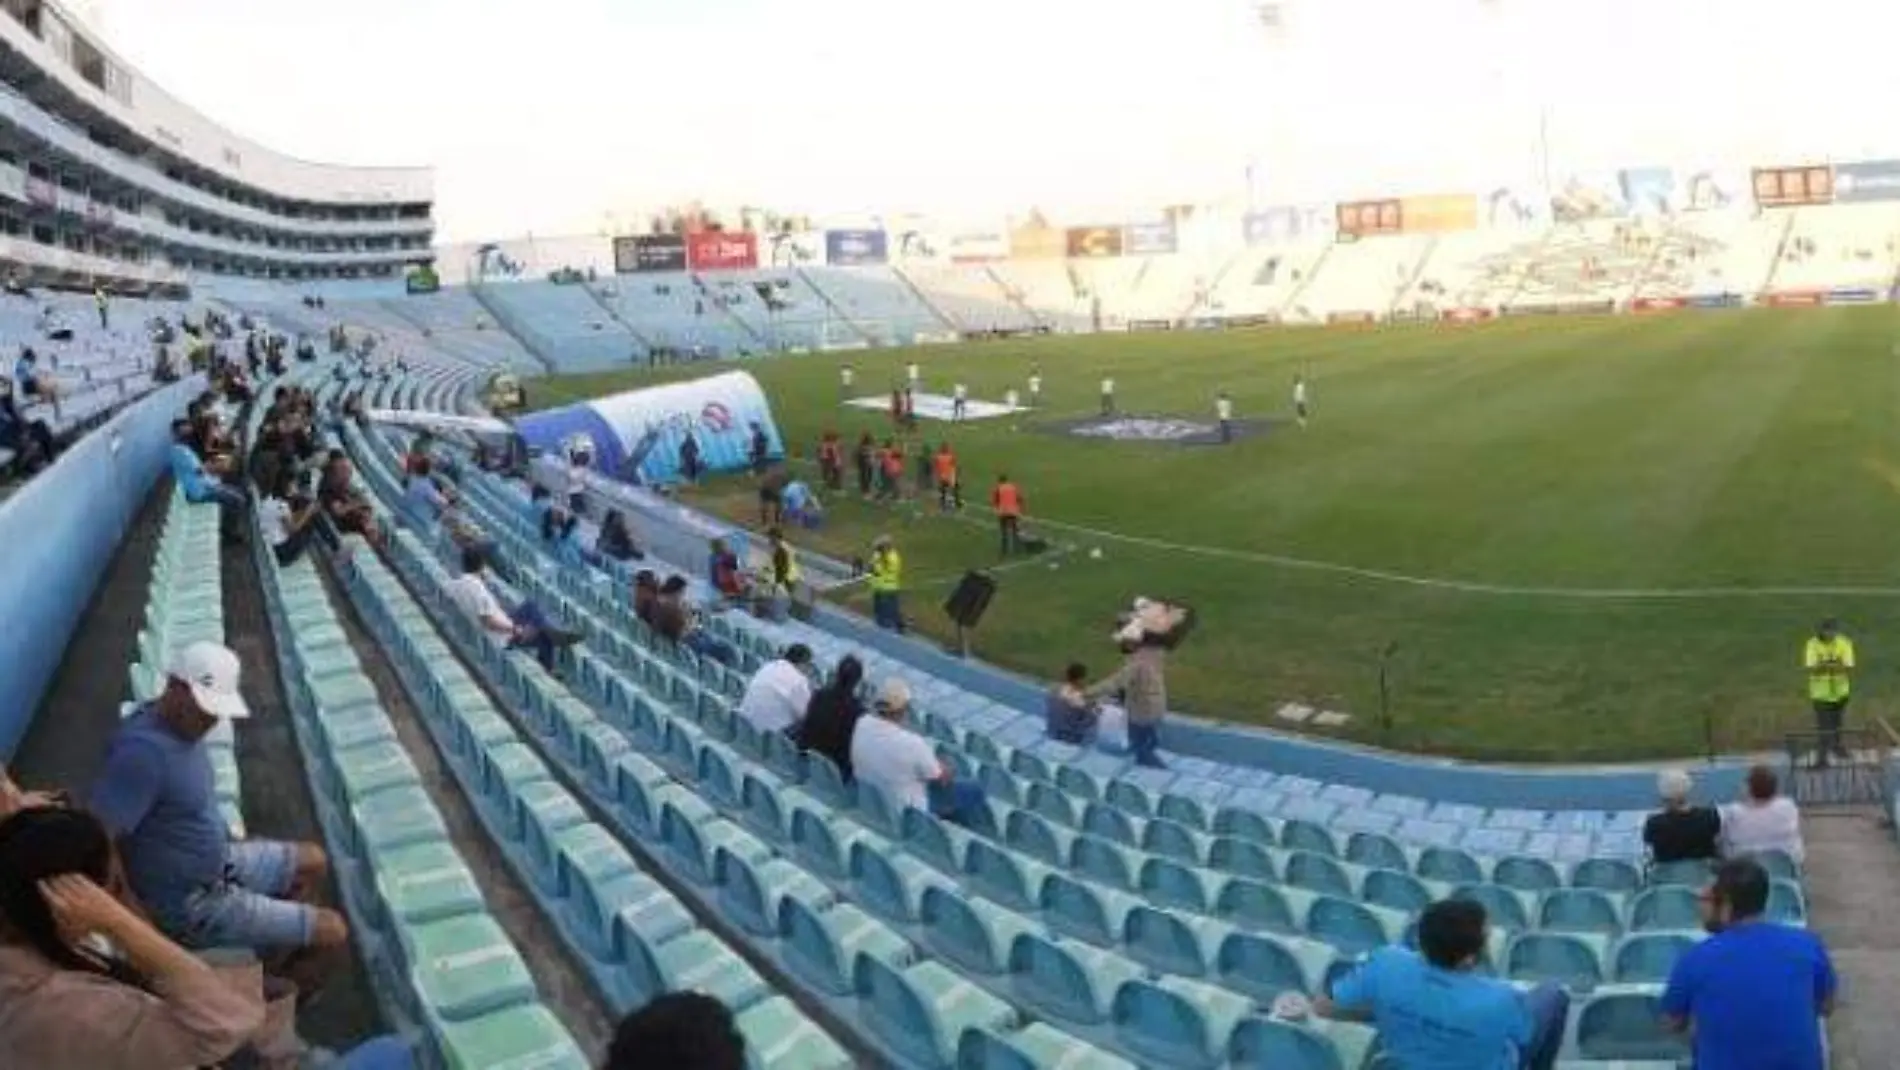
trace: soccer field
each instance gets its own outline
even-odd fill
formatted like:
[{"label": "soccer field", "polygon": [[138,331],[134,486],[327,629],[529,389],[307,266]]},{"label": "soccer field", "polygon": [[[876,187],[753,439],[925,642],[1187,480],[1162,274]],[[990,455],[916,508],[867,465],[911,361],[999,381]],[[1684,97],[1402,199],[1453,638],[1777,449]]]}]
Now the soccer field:
[{"label": "soccer field", "polygon": [[[962,520],[829,497],[827,526],[797,539],[846,557],[889,530],[907,555],[908,615],[944,635],[940,600],[963,569],[997,561],[986,492],[1001,469],[1024,487],[1033,529],[1058,545],[1054,556],[1000,573],[1000,592],[974,641],[981,657],[1045,678],[1076,658],[1101,675],[1117,660],[1106,638],[1111,616],[1135,594],[1186,600],[1201,610],[1201,626],[1171,664],[1174,705],[1204,716],[1271,724],[1288,701],[1351,714],[1338,735],[1411,749],[1476,757],[1569,760],[1701,754],[1711,731],[1718,749],[1779,746],[1781,731],[1808,725],[1799,645],[1820,616],[1839,615],[1862,655],[1852,724],[1887,708],[1896,690],[1900,624],[1894,545],[1900,529],[1900,328],[1891,307],[1502,320],[1481,326],[1097,335],[798,357],[744,365],[764,384],[791,449],[808,459],[822,431],[888,433],[885,416],[840,405],[839,365],[853,362],[860,394],[884,392],[915,359],[931,392],[967,382],[973,398],[998,401],[1039,363],[1046,381],[1039,412],[955,425],[922,421],[922,440],[952,439],[971,506]],[[1216,392],[1230,393],[1239,419],[1267,424],[1228,446],[1086,439],[1058,428],[1096,413],[1102,376],[1113,375],[1123,412],[1211,421]],[[711,370],[705,367],[536,381],[529,392],[538,407]],[[736,476],[695,492],[698,501],[732,518],[756,520],[750,480]],[[1310,380],[1315,418],[1304,431],[1291,423],[1290,386],[1297,373]],[[1380,722],[1380,654],[1390,647],[1389,730]]]}]

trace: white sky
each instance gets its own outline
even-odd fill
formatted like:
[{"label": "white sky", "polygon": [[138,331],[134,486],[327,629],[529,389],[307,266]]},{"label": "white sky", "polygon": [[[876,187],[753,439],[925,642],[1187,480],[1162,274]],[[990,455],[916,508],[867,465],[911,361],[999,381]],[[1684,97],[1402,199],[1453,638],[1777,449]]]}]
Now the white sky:
[{"label": "white sky", "polygon": [[832,214],[915,210],[969,221],[1040,205],[1059,221],[1240,193],[1252,160],[1259,194],[1274,200],[1459,191],[1535,178],[1539,105],[1547,112],[1552,173],[1650,165],[1768,164],[1900,156],[1900,133],[1886,115],[1900,95],[1900,5],[1872,0],[1497,0],[1282,0],[1286,33],[1272,42],[1247,0],[965,0],[951,5],[875,0],[90,0],[109,45],[159,84],[239,132],[294,156],[346,163],[428,163],[437,167],[438,217],[445,240],[579,232],[684,198]]}]

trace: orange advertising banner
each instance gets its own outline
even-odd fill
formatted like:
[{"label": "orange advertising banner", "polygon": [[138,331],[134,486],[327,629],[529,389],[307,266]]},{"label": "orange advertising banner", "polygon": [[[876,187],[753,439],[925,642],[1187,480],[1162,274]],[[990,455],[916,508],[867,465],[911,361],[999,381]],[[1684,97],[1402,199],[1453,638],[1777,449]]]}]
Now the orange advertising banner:
[{"label": "orange advertising banner", "polygon": [[1756,203],[1763,207],[1773,207],[1828,204],[1832,202],[1834,194],[1833,170],[1825,165],[1802,166],[1754,169],[1753,176]]},{"label": "orange advertising banner", "polygon": [[1478,221],[1478,201],[1475,194],[1443,194],[1402,198],[1400,215],[1404,231],[1411,233],[1444,233],[1475,229]]},{"label": "orange advertising banner", "polygon": [[1009,235],[1010,257],[1014,259],[1059,259],[1064,257],[1067,251],[1067,234],[1063,229],[1038,221],[1032,221],[1013,227]]}]

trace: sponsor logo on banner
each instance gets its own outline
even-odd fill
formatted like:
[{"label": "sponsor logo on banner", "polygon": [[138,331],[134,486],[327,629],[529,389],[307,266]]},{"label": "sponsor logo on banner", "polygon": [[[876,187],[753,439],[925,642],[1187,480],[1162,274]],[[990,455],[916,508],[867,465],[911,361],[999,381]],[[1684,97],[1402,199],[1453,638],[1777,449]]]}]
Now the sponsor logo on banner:
[{"label": "sponsor logo on banner", "polygon": [[1119,441],[1176,442],[1199,438],[1217,433],[1217,427],[1201,422],[1174,418],[1129,417],[1111,419],[1074,427],[1070,433],[1081,437],[1109,439]]},{"label": "sponsor logo on banner", "polygon": [[1444,321],[1457,323],[1474,322],[1486,320],[1493,318],[1494,314],[1492,310],[1488,308],[1461,307],[1445,310],[1441,317]]},{"label": "sponsor logo on banner", "polygon": [[828,264],[843,266],[884,264],[889,260],[888,236],[885,231],[866,229],[845,229],[825,231],[825,257]]},{"label": "sponsor logo on banner", "polygon": [[1123,237],[1123,250],[1126,255],[1136,256],[1149,255],[1163,255],[1175,253],[1178,247],[1178,235],[1173,222],[1129,224],[1125,229]]},{"label": "sponsor logo on banner", "polygon": [[1011,251],[1008,237],[1000,231],[967,231],[953,234],[948,241],[948,256],[954,262],[979,262],[1006,259]]},{"label": "sponsor logo on banner", "polygon": [[677,234],[648,234],[614,238],[614,259],[616,273],[683,272],[687,269],[686,238]]},{"label": "sponsor logo on banner", "polygon": [[1900,199],[1900,160],[1866,161],[1834,165],[1833,196],[1835,201],[1846,203]]},{"label": "sponsor logo on banner", "polygon": [[1815,307],[1824,304],[1827,296],[1825,291],[1814,290],[1810,291],[1791,291],[1762,294],[1757,303],[1773,307]]},{"label": "sponsor logo on banner", "polygon": [[1122,252],[1122,232],[1119,227],[1094,226],[1071,228],[1065,232],[1065,245],[1067,256],[1071,258],[1102,258],[1119,256]]},{"label": "sponsor logo on banner", "polygon": [[1881,294],[1875,290],[1863,288],[1842,288],[1828,291],[1825,302],[1830,305],[1875,303],[1882,300]]},{"label": "sponsor logo on banner", "polygon": [[1398,215],[1404,231],[1408,233],[1447,233],[1475,229],[1478,222],[1478,198],[1471,194],[1442,194],[1438,195],[1407,197],[1401,200]]},{"label": "sponsor logo on banner", "polygon": [[701,425],[711,432],[718,434],[732,430],[735,421],[730,408],[721,401],[711,400],[703,406],[699,419]]},{"label": "sponsor logo on banner", "polygon": [[1369,324],[1375,322],[1375,317],[1373,313],[1368,311],[1336,311],[1327,313],[1326,319],[1329,324]]},{"label": "sponsor logo on banner", "polygon": [[25,184],[26,201],[31,205],[44,208],[54,208],[59,200],[57,187],[50,181],[34,177],[27,177]]},{"label": "sponsor logo on banner", "polygon": [[758,263],[757,235],[747,232],[707,231],[686,235],[687,263],[692,270],[733,270],[755,268]]},{"label": "sponsor logo on banner", "polygon": [[1222,322],[1230,329],[1241,329],[1268,326],[1276,326],[1281,322],[1277,313],[1260,313],[1225,317]]},{"label": "sponsor logo on banner", "polygon": [[1723,293],[1708,295],[1697,295],[1689,297],[1686,302],[1688,307],[1698,309],[1716,309],[1741,307],[1744,303],[1742,295],[1733,293]]},{"label": "sponsor logo on banner", "polygon": [[1127,321],[1126,330],[1130,332],[1141,332],[1170,331],[1175,327],[1173,321],[1161,319],[1138,319]]},{"label": "sponsor logo on banner", "polygon": [[1608,313],[1615,310],[1614,300],[1606,300],[1597,301],[1579,301],[1529,305],[1507,305],[1501,310],[1504,316]]},{"label": "sponsor logo on banner", "polygon": [[1639,312],[1676,310],[1686,307],[1688,303],[1687,299],[1680,297],[1650,297],[1633,299],[1630,306],[1632,311]]}]

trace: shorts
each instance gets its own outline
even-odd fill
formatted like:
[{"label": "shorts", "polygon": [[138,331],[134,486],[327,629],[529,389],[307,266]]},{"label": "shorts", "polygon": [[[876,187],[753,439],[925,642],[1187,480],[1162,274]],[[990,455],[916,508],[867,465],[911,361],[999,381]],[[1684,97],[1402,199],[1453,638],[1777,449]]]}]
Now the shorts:
[{"label": "shorts", "polygon": [[189,894],[167,920],[179,923],[166,926],[187,948],[247,948],[255,950],[294,949],[311,945],[318,911],[310,905],[282,898],[290,894],[297,871],[297,845],[278,841],[246,840],[229,845],[225,881]]}]

